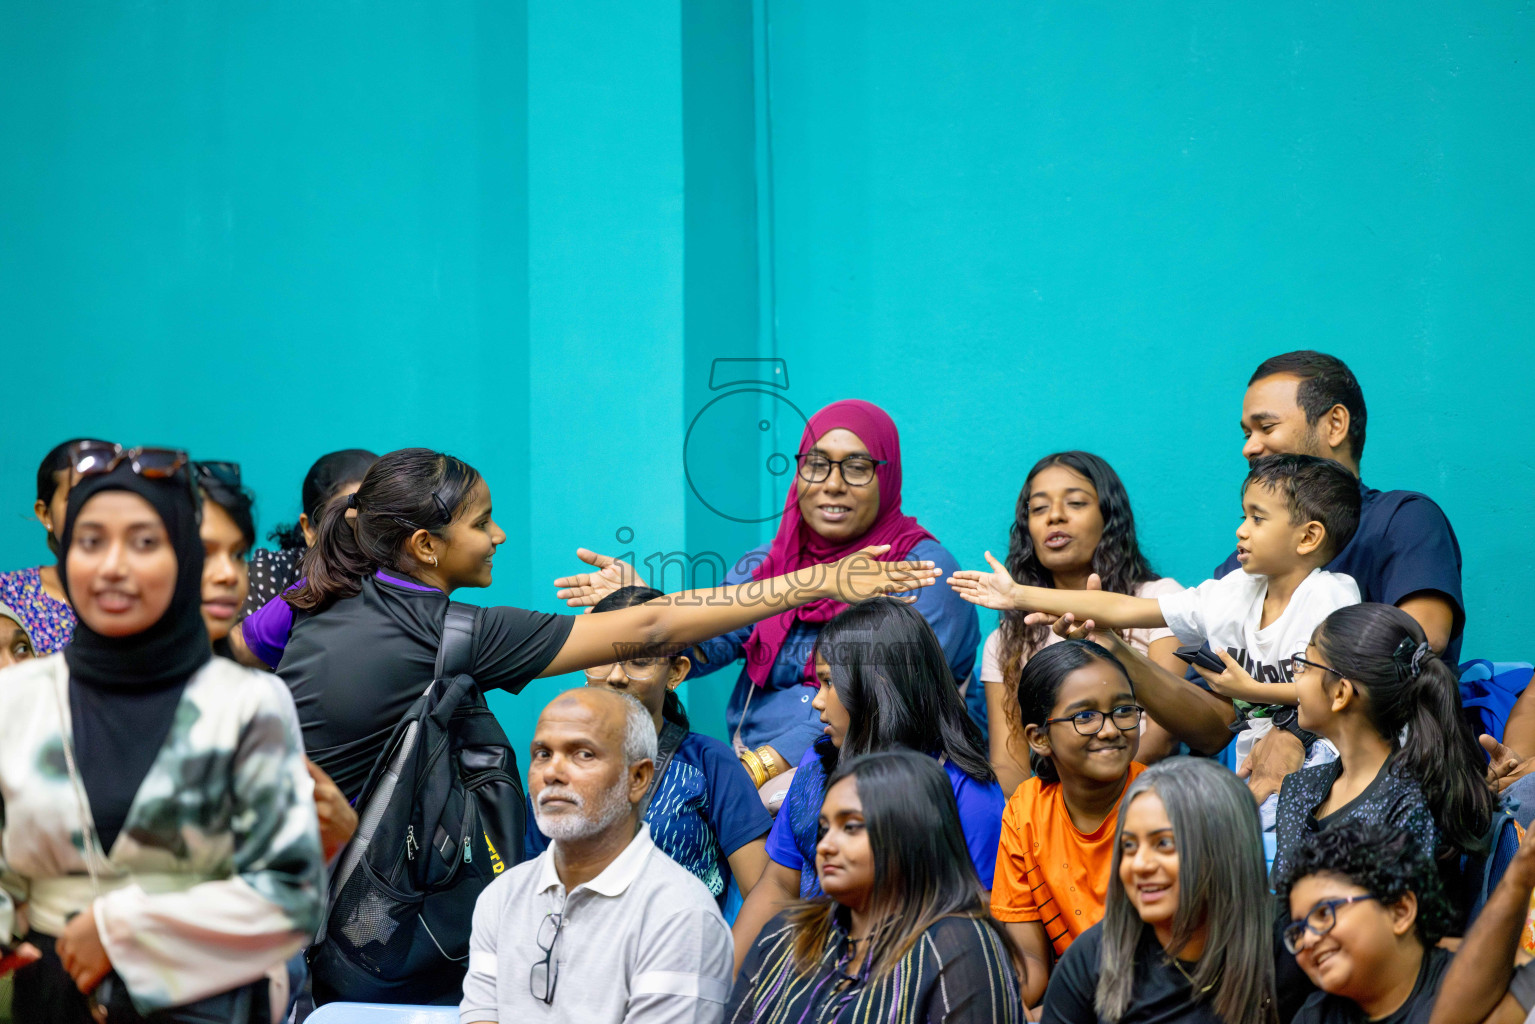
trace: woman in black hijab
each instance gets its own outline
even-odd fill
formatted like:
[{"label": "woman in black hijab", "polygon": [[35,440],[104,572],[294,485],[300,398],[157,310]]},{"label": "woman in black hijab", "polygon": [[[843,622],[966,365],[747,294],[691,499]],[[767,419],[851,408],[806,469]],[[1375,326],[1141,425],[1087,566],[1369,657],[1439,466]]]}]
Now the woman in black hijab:
[{"label": "woman in black hijab", "polygon": [[23,938],[43,953],[40,961],[17,970],[13,1011],[16,1021],[89,1022],[91,1001],[107,1007],[110,1020],[164,1020],[166,1009],[209,1001],[221,1020],[255,1021],[267,1012],[265,974],[299,948],[318,922],[323,871],[314,808],[291,698],[273,678],[212,657],[200,610],[202,547],[184,453],[161,449],[126,452],[107,446],[73,452],[75,475],[62,536],[60,576],[80,617],[71,642],[62,652],[0,675],[0,938],[11,944]]}]

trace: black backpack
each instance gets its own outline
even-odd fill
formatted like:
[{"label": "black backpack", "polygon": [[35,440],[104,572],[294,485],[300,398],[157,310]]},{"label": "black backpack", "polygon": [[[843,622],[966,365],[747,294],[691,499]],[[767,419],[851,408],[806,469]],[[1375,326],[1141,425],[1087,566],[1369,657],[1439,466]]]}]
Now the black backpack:
[{"label": "black backpack", "polygon": [[460,1001],[476,899],[495,877],[521,860],[526,822],[525,796],[511,744],[469,674],[482,610],[451,601],[445,620],[433,681],[396,726],[359,799],[359,828],[342,854],[331,879],[326,917],[308,955],[317,1003],[338,1000],[387,1003],[450,1004]]}]

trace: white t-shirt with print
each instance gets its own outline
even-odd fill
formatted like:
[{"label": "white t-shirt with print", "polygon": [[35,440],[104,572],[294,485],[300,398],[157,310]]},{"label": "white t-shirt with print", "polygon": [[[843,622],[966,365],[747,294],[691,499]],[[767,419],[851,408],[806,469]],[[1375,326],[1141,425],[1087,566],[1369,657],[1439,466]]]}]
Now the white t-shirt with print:
[{"label": "white t-shirt with print", "polygon": [[[993,630],[988,636],[983,647],[980,678],[983,683],[1002,683],[1004,678],[1000,659],[1002,640],[1000,628]],[[1150,644],[1157,640],[1174,636],[1173,630],[1166,628],[1155,627],[1133,629],[1124,634],[1127,644],[1143,654],[1148,653]],[[1166,595],[1183,593],[1186,589],[1170,576],[1141,583],[1132,595],[1139,598],[1156,599]],[[1054,633],[1048,631],[1043,646],[1053,645],[1062,639]],[[1020,663],[1027,663],[1028,655],[1025,651],[1020,656]]]},{"label": "white t-shirt with print", "polygon": [[1269,578],[1240,571],[1158,599],[1166,624],[1183,644],[1208,643],[1212,649],[1224,649],[1259,682],[1293,683],[1292,655],[1303,652],[1317,626],[1334,610],[1361,602],[1360,590],[1351,576],[1316,569],[1299,584],[1282,614],[1266,627],[1260,627]]},{"label": "white t-shirt with print", "polygon": [[[1283,613],[1266,627],[1260,627],[1269,578],[1237,571],[1180,592],[1158,598],[1165,621],[1183,644],[1208,643],[1212,649],[1224,649],[1260,683],[1293,683],[1292,655],[1303,653],[1317,626],[1336,609],[1361,602],[1360,590],[1352,576],[1316,569],[1296,589]],[[1257,740],[1273,726],[1269,719],[1252,719],[1236,739],[1236,768],[1241,768]],[[1334,760],[1337,752],[1326,740],[1317,740],[1307,758],[1306,765]],[[1272,819],[1272,807],[1261,808],[1266,826]]]}]

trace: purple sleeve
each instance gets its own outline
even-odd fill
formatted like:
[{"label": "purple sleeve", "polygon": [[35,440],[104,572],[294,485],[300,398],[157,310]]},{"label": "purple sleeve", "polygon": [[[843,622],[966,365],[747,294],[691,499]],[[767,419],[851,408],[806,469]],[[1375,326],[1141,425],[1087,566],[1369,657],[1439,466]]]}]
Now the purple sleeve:
[{"label": "purple sleeve", "polygon": [[266,664],[275,670],[281,661],[293,622],[293,608],[279,596],[264,605],[241,622],[239,627],[247,647]]}]

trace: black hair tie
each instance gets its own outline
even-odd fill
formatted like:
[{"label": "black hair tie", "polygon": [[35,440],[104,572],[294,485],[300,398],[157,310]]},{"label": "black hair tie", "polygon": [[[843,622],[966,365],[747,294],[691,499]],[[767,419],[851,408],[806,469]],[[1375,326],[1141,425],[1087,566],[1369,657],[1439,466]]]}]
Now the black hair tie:
[{"label": "black hair tie", "polygon": [[347,495],[346,504],[346,508],[355,510],[359,508],[357,497],[357,493],[355,491]]}]

